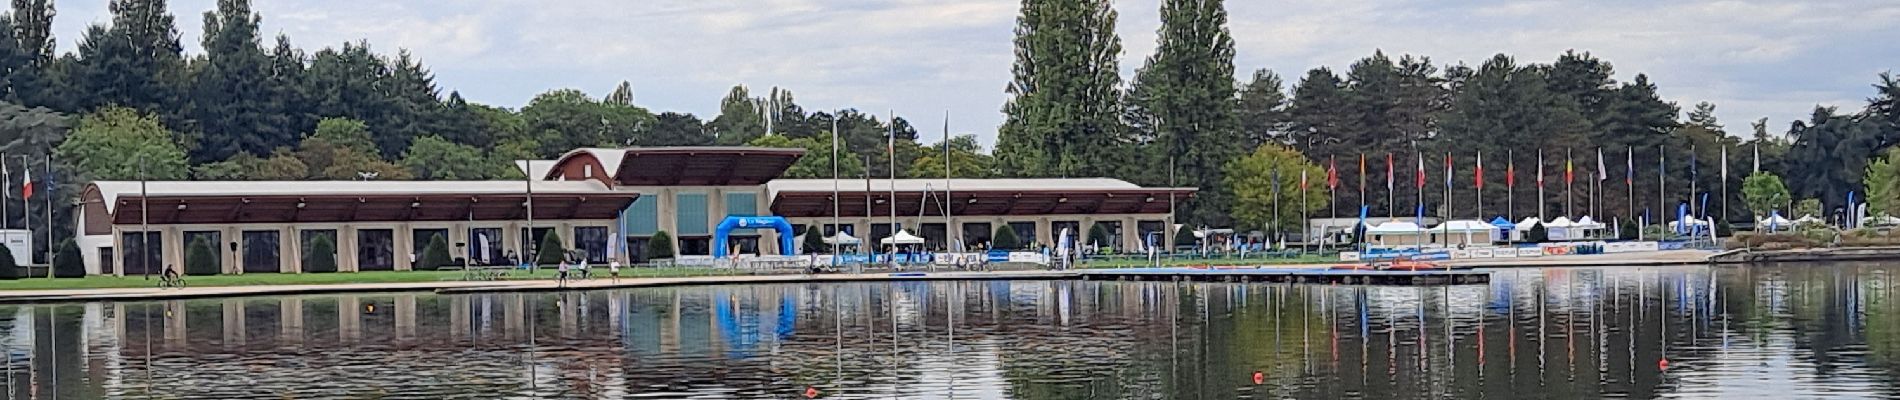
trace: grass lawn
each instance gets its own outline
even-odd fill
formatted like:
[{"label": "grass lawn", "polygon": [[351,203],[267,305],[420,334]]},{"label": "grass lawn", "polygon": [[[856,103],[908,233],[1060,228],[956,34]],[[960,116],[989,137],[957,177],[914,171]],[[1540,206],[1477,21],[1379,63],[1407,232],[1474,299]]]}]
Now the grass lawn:
[{"label": "grass lawn", "polygon": [[[184,279],[190,287],[250,286],[261,285],[303,285],[381,283],[407,283],[463,280],[464,274],[461,270],[448,271],[387,271],[340,273],[311,273],[301,274],[257,273],[240,275],[188,276]],[[155,274],[149,280],[139,276],[91,276],[83,278],[28,278],[8,281],[0,280],[0,291],[13,290],[41,290],[158,287],[158,278]],[[621,277],[628,278],[706,276],[743,274],[743,271],[705,268],[642,268],[622,268]],[[504,280],[554,279],[558,273],[552,268],[544,268],[532,274],[525,271],[512,271]],[[592,272],[597,280],[607,278],[606,268],[593,268]]]},{"label": "grass lawn", "polygon": [[[1288,258],[1213,258],[1207,259],[1181,258],[1169,259],[1164,257],[1161,261],[1162,266],[1191,266],[1212,265],[1235,266],[1337,263],[1339,259],[1335,256],[1303,255],[1298,257]],[[1087,262],[1086,268],[1135,268],[1152,266],[1151,262],[1145,259],[1116,259],[1112,260],[1095,260]]]}]

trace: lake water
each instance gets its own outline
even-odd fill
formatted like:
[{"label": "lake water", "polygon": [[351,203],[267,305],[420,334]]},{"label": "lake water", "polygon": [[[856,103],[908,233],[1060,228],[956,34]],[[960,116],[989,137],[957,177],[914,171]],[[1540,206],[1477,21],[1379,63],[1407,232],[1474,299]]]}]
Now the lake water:
[{"label": "lake water", "polygon": [[0,307],[0,345],[6,350],[6,393],[15,399],[610,398],[1006,398],[1029,399],[1161,398],[1787,398],[1900,396],[1900,315],[1890,284],[1900,265],[1844,264],[1789,266],[1499,270],[1490,285],[1424,288],[1156,282],[1003,281],[798,284],[664,288],[560,293],[446,295],[412,294],[279,297]]}]

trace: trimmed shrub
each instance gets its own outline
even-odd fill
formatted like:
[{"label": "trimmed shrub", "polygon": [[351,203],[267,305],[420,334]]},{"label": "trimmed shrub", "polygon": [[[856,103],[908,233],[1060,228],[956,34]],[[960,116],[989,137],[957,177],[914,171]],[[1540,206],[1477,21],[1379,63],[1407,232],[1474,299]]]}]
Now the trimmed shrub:
[{"label": "trimmed shrub", "polygon": [[829,252],[831,246],[824,241],[825,238],[821,229],[814,228],[807,228],[802,238],[802,244],[805,254],[820,254]]},{"label": "trimmed shrub", "polygon": [[55,276],[61,278],[83,278],[87,275],[82,257],[76,244],[72,239],[62,240],[57,248],[53,267]]},{"label": "trimmed shrub", "polygon": [[1541,223],[1537,223],[1527,230],[1523,236],[1524,241],[1531,243],[1541,243],[1549,241],[1548,229]]},{"label": "trimmed shrub", "polygon": [[673,239],[669,233],[663,230],[655,232],[649,239],[646,245],[646,256],[650,259],[671,259],[675,257]]},{"label": "trimmed shrub", "polygon": [[567,254],[561,238],[557,232],[550,231],[544,237],[537,249],[535,259],[538,264],[543,265],[555,265],[561,263],[566,259]]},{"label": "trimmed shrub", "polygon": [[991,238],[991,248],[999,250],[1016,250],[1021,248],[1022,246],[1013,229],[1006,225],[996,229]]},{"label": "trimmed shrub", "polygon": [[337,253],[333,239],[326,235],[316,235],[310,242],[305,250],[307,254],[303,261],[303,271],[313,273],[328,273],[337,271]]},{"label": "trimmed shrub", "polygon": [[1111,247],[1115,247],[1107,230],[1101,223],[1092,224],[1087,234],[1087,240],[1084,244],[1090,244],[1100,246],[1107,248]]},{"label": "trimmed shrub", "polygon": [[448,244],[443,234],[434,234],[423,249],[417,260],[416,265],[412,266],[414,270],[428,271],[439,270],[450,265],[452,258],[448,249]]},{"label": "trimmed shrub", "polygon": [[9,248],[0,245],[0,280],[13,280],[21,278],[22,273]]},{"label": "trimmed shrub", "polygon": [[1641,228],[1633,220],[1627,219],[1621,219],[1619,225],[1618,239],[1625,240],[1634,240],[1636,239]]},{"label": "trimmed shrub", "polygon": [[1177,246],[1194,246],[1198,244],[1198,239],[1194,234],[1194,230],[1190,228],[1186,225],[1182,225],[1177,231],[1175,235],[1174,244]]},{"label": "trimmed shrub", "polygon": [[221,273],[221,264],[214,246],[206,237],[201,236],[189,244],[186,255],[184,274],[195,276],[214,275]]}]

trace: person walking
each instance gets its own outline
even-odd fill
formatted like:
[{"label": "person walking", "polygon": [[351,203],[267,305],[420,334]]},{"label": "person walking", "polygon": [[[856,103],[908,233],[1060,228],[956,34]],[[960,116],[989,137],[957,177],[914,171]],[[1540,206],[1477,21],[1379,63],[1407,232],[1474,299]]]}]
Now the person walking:
[{"label": "person walking", "polygon": [[569,264],[567,260],[563,259],[558,265],[557,270],[557,285],[562,288],[566,287],[569,276]]},{"label": "person walking", "polygon": [[611,280],[617,284],[619,276],[620,268],[620,263],[618,260],[609,261],[609,268]]}]

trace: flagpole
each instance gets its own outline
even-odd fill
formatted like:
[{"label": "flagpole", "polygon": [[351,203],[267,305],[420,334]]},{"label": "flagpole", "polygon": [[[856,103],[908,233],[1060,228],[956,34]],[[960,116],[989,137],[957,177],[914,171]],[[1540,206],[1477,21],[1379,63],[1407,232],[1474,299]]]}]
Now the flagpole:
[{"label": "flagpole", "polygon": [[[1329,213],[1329,220],[1322,229],[1323,235],[1327,234],[1326,229],[1329,229],[1331,224],[1336,222],[1337,218],[1337,189],[1338,173],[1336,160],[1335,156],[1329,155],[1328,187],[1329,201],[1328,199]],[[1321,244],[1321,248],[1322,254],[1326,249],[1327,242],[1322,239]]]},{"label": "flagpole", "polygon": [[1477,152],[1477,159],[1476,166],[1474,170],[1474,190],[1476,203],[1477,219],[1483,221],[1484,210],[1483,193],[1483,164],[1482,151]]},{"label": "flagpole", "polygon": [[1386,174],[1388,187],[1388,200],[1387,204],[1388,208],[1387,217],[1396,219],[1395,207],[1395,171],[1394,158],[1392,153],[1388,152],[1387,156],[1388,173]]},{"label": "flagpole", "polygon": [[10,214],[8,209],[10,201],[10,188],[6,188],[11,183],[10,173],[5,162],[6,157],[6,153],[0,153],[0,247],[10,242],[10,230],[9,224]]},{"label": "flagpole", "polygon": [[893,242],[890,254],[890,265],[894,271],[897,267],[897,262],[895,258],[897,251],[896,234],[900,231],[896,218],[897,213],[895,208],[897,204],[895,193],[895,117],[894,110],[889,110],[888,142],[887,148],[889,155],[889,174],[890,178],[889,185],[890,198],[889,202],[890,220],[890,236]]},{"label": "flagpole", "polygon": [[[1666,155],[1664,146],[1659,146],[1659,155],[1658,186],[1659,190],[1658,194],[1658,206],[1656,210],[1655,215],[1659,217],[1667,213],[1666,196],[1667,189],[1666,186]],[[1665,228],[1668,223],[1664,222]]]},{"label": "flagpole", "polygon": [[1507,209],[1506,216],[1512,223],[1516,222],[1515,213],[1515,164],[1514,149],[1507,150]]},{"label": "flagpole", "polygon": [[1566,186],[1566,204],[1564,216],[1568,217],[1574,215],[1574,188],[1573,184],[1574,178],[1574,166],[1572,149],[1566,148],[1566,155],[1565,176]]},{"label": "flagpole", "polygon": [[1538,150],[1537,173],[1536,179],[1538,190],[1537,214],[1540,221],[1545,220],[1547,204],[1545,192],[1544,159],[1544,152],[1541,148]]},{"label": "flagpole", "polygon": [[[832,199],[834,203],[832,221],[832,231],[837,232],[842,232],[841,222],[840,175],[840,165],[838,157],[839,145],[838,118],[832,118],[831,162],[833,171],[833,192]],[[831,256],[835,263],[843,263],[840,257],[841,247],[841,236],[831,233],[832,249]]]},{"label": "flagpole", "polygon": [[[1634,158],[1633,145],[1626,147],[1626,185],[1629,193],[1626,201],[1628,202],[1627,217],[1633,221],[1637,221],[1635,206],[1637,197],[1634,184]],[[1641,235],[1642,227],[1640,223],[1636,226],[1639,236]]]},{"label": "flagpole", "polygon": [[[955,225],[951,208],[953,204],[951,184],[952,175],[951,162],[951,135],[949,129],[950,113],[946,110],[944,118],[943,137],[945,175],[943,209],[945,220],[945,249],[951,249],[951,244],[960,243],[962,234],[960,229],[954,229]],[[953,236],[956,240],[952,241]]]},{"label": "flagpole", "polygon": [[45,198],[45,220],[43,224],[46,231],[46,237],[47,241],[45,253],[48,267],[48,278],[53,277],[55,257],[54,247],[55,247],[53,227],[53,198],[52,193],[56,190],[52,186],[52,160],[50,152],[45,155],[46,165],[46,174],[42,179],[48,181]]},{"label": "flagpole", "polygon": [[1728,149],[1725,143],[1722,148],[1721,167],[1721,182],[1720,186],[1722,190],[1721,213],[1722,218],[1726,221],[1730,218],[1729,209],[1729,164]]},{"label": "flagpole", "polygon": [[1689,215],[1691,216],[1698,215],[1699,206],[1698,205],[1698,187],[1696,182],[1698,173],[1696,151],[1696,147],[1692,145],[1689,153],[1690,157],[1689,169],[1692,175],[1689,180],[1690,188],[1690,192],[1688,193]]}]

